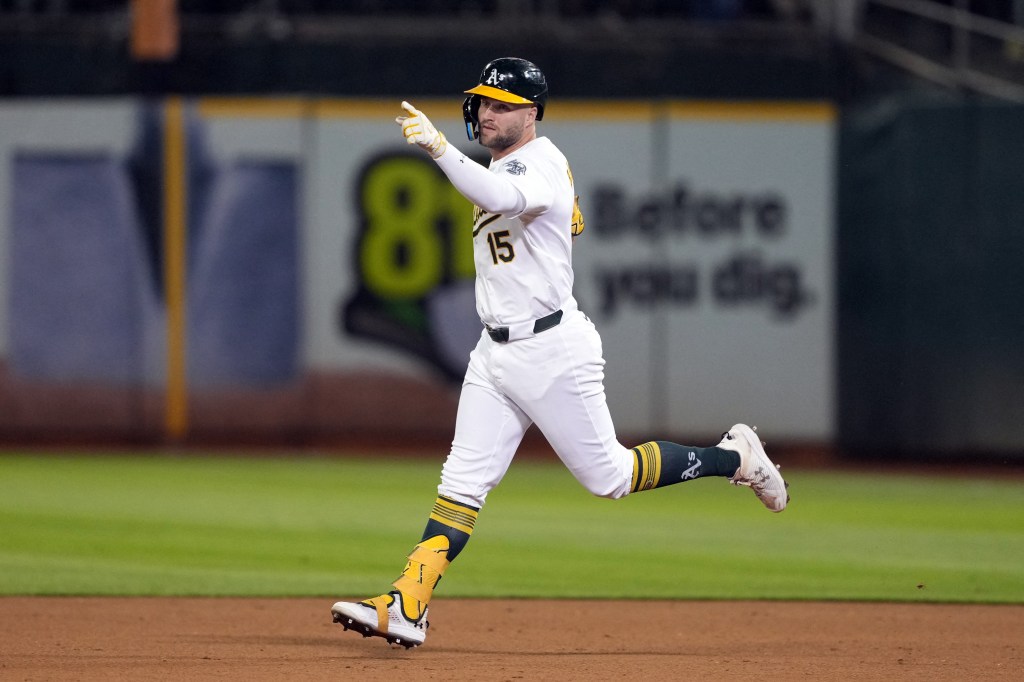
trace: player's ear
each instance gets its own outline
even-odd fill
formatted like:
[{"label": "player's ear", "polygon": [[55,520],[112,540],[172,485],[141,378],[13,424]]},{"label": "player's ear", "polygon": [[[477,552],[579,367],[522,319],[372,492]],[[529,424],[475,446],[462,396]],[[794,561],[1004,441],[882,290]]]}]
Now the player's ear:
[{"label": "player's ear", "polygon": [[537,119],[538,109],[535,105],[529,109],[527,119],[527,123],[535,123]]}]

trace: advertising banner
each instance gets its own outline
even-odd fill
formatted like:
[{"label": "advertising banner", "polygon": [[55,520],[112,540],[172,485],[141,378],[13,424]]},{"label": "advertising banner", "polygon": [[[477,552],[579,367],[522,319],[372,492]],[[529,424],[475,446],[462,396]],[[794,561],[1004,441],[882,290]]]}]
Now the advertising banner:
[{"label": "advertising banner", "polygon": [[[169,174],[180,173],[186,188],[181,225],[187,237],[185,349],[194,420],[206,419],[218,402],[271,394],[277,398],[226,421],[244,429],[249,419],[295,431],[425,428],[448,431],[468,355],[482,331],[473,300],[472,208],[424,153],[405,144],[393,119],[400,111],[397,100],[187,100],[183,168],[169,166],[162,103],[130,100],[8,103],[0,107],[0,244],[5,256],[0,274],[0,344],[7,386],[43,386],[140,387],[158,392],[167,380],[166,348],[169,337],[164,269]],[[833,236],[834,113],[828,106],[576,101],[553,104],[539,127],[569,158],[587,229],[574,245],[575,296],[604,337],[607,394],[620,435],[717,434],[737,421],[764,424],[785,439],[828,440],[833,432]],[[416,100],[454,145],[485,165],[488,154],[465,138],[459,100]]]},{"label": "advertising banner", "polygon": [[[833,111],[820,105],[750,107],[574,102],[551,107],[539,129],[562,149],[571,165],[588,229],[575,243],[576,297],[603,335],[606,360],[606,388],[619,432],[707,434],[738,421],[771,424],[774,431],[795,439],[826,440],[833,429]],[[336,297],[343,336],[324,313],[308,319],[310,364],[326,368],[374,367],[384,372],[433,370],[439,381],[458,381],[481,328],[473,306],[469,206],[425,155],[405,145],[389,116],[397,107],[382,106],[380,112],[338,109],[320,118],[311,228],[319,259],[309,270],[311,310],[324,311]],[[417,102],[454,144],[486,164],[488,157],[464,138],[458,102]]]}]

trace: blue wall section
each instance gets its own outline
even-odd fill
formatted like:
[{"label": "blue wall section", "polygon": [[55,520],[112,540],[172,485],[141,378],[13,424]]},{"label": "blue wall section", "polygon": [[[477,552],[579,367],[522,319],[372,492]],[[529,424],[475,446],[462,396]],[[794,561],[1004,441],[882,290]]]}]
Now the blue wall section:
[{"label": "blue wall section", "polygon": [[[163,376],[163,320],[162,261],[163,217],[162,119],[150,103],[142,103],[138,119],[137,143],[128,157],[18,153],[13,165],[10,259],[10,369],[19,377],[56,382],[90,381],[111,384],[140,384]],[[189,377],[194,386],[269,386],[296,379],[299,332],[297,168],[292,163],[255,159],[216,164],[205,152],[202,126],[193,118],[190,133],[188,344]]]},{"label": "blue wall section", "polygon": [[13,198],[9,288],[10,343],[9,362],[14,374],[29,378],[56,380],[101,380],[109,382],[140,382],[144,376],[145,321],[154,306],[141,238],[136,223],[132,193],[122,161],[105,156],[82,157],[21,154],[13,162]]},{"label": "blue wall section", "polygon": [[299,328],[297,189],[297,170],[293,164],[253,161],[218,168],[213,176],[205,214],[201,216],[197,242],[192,250],[194,258],[189,296],[189,380],[200,386],[221,384],[264,385],[288,381],[296,377]]}]

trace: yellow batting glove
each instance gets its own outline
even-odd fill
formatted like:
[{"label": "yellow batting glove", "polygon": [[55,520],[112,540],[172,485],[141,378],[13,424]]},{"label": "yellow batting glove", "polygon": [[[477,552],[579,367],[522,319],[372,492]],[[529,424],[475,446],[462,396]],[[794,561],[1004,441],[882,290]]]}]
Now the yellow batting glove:
[{"label": "yellow batting glove", "polygon": [[407,102],[403,101],[401,106],[409,115],[396,117],[396,122],[402,126],[402,131],[407,143],[418,145],[430,154],[433,159],[439,158],[447,150],[447,142],[445,136],[439,132],[425,115]]}]

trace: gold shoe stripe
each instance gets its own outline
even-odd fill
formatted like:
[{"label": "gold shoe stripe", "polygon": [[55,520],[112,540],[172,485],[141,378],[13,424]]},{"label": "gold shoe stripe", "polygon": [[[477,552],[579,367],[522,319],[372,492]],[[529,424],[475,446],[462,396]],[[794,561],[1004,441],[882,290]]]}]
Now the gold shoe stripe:
[{"label": "gold shoe stripe", "polygon": [[424,603],[429,602],[434,588],[426,585],[404,575],[402,575],[394,581],[393,586],[405,595]]},{"label": "gold shoe stripe", "polygon": [[378,631],[384,633],[388,633],[388,613],[387,611],[390,599],[393,599],[388,595],[383,595],[370,599],[365,602],[373,606],[376,610],[378,621]]},{"label": "gold shoe stripe", "polygon": [[450,563],[446,558],[446,552],[438,552],[422,546],[418,544],[409,555],[408,560],[417,562],[435,571],[439,574],[443,574]]}]

